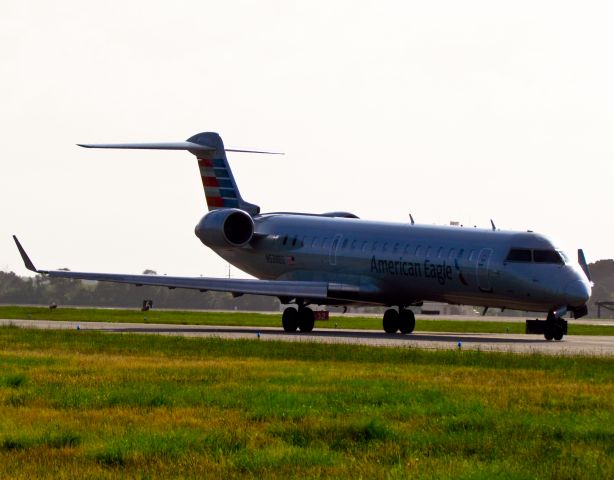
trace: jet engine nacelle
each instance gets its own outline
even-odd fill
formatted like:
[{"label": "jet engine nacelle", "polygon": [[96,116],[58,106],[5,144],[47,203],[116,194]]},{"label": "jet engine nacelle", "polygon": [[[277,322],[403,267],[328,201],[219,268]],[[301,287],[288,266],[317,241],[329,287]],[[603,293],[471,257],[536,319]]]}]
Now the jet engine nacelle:
[{"label": "jet engine nacelle", "polygon": [[246,245],[252,239],[254,232],[254,223],[252,217],[245,211],[238,209],[231,208],[227,209],[220,209],[211,211],[204,216],[195,228],[195,233],[202,243],[213,249],[239,247]]}]

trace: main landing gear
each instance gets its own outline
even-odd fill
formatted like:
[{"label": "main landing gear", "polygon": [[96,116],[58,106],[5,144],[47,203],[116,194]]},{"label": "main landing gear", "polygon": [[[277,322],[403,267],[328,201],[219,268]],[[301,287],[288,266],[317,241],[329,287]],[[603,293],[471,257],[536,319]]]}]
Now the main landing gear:
[{"label": "main landing gear", "polygon": [[307,307],[299,306],[298,310],[292,307],[289,307],[285,309],[282,315],[282,324],[285,332],[296,332],[297,328],[303,333],[307,333],[313,330],[315,322],[315,318],[313,310]]},{"label": "main landing gear", "polygon": [[383,328],[386,333],[393,334],[399,331],[403,334],[408,334],[412,333],[415,327],[415,318],[414,313],[410,310],[399,307],[399,311],[392,309],[386,310],[383,317]]}]

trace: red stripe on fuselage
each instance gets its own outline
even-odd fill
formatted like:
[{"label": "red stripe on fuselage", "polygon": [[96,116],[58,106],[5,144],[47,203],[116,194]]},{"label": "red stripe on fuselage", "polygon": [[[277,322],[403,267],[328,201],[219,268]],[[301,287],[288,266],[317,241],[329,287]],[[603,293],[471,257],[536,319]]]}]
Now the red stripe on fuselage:
[{"label": "red stripe on fuselage", "polygon": [[199,158],[198,161],[199,166],[212,167],[213,167],[213,160],[209,159]]}]

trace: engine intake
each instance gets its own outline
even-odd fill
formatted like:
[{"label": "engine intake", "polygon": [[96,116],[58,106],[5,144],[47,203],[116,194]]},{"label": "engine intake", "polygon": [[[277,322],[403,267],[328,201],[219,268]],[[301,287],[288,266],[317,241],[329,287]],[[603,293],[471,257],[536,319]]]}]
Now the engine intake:
[{"label": "engine intake", "polygon": [[241,247],[247,244],[252,238],[254,231],[254,222],[250,215],[245,211],[238,209],[220,209],[209,212],[203,217],[195,228],[195,233],[202,243],[214,249],[219,248]]}]

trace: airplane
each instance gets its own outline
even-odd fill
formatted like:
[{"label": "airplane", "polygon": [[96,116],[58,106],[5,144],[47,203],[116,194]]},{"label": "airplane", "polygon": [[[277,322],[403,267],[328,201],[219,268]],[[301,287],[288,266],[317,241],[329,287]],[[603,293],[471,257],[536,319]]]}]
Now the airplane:
[{"label": "airplane", "polygon": [[316,316],[311,306],[336,306],[365,305],[389,307],[382,316],[383,330],[389,334],[411,334],[415,327],[415,316],[410,307],[420,306],[426,301],[475,306],[506,309],[546,313],[546,319],[537,321],[546,340],[561,340],[567,331],[566,313],[578,319],[588,313],[587,304],[591,291],[590,273],[582,250],[578,250],[578,261],[574,262],[548,238],[532,231],[504,231],[496,229],[491,220],[491,229],[444,226],[419,225],[414,222],[398,223],[364,220],[349,212],[310,213],[282,212],[261,213],[259,206],[243,200],[227,159],[226,152],[274,154],[274,152],[226,149],[220,136],[213,132],[202,132],[183,142],[120,144],[78,144],[86,148],[184,150],[196,156],[208,207],[208,211],[195,226],[195,234],[201,242],[231,264],[257,278],[241,279],[118,274],[37,269],[16,237],[14,239],[25,265],[29,270],[52,277],[93,280],[200,290],[229,292],[236,296],[247,294],[274,296],[287,306],[282,315],[283,330],[287,332],[312,332]]}]

